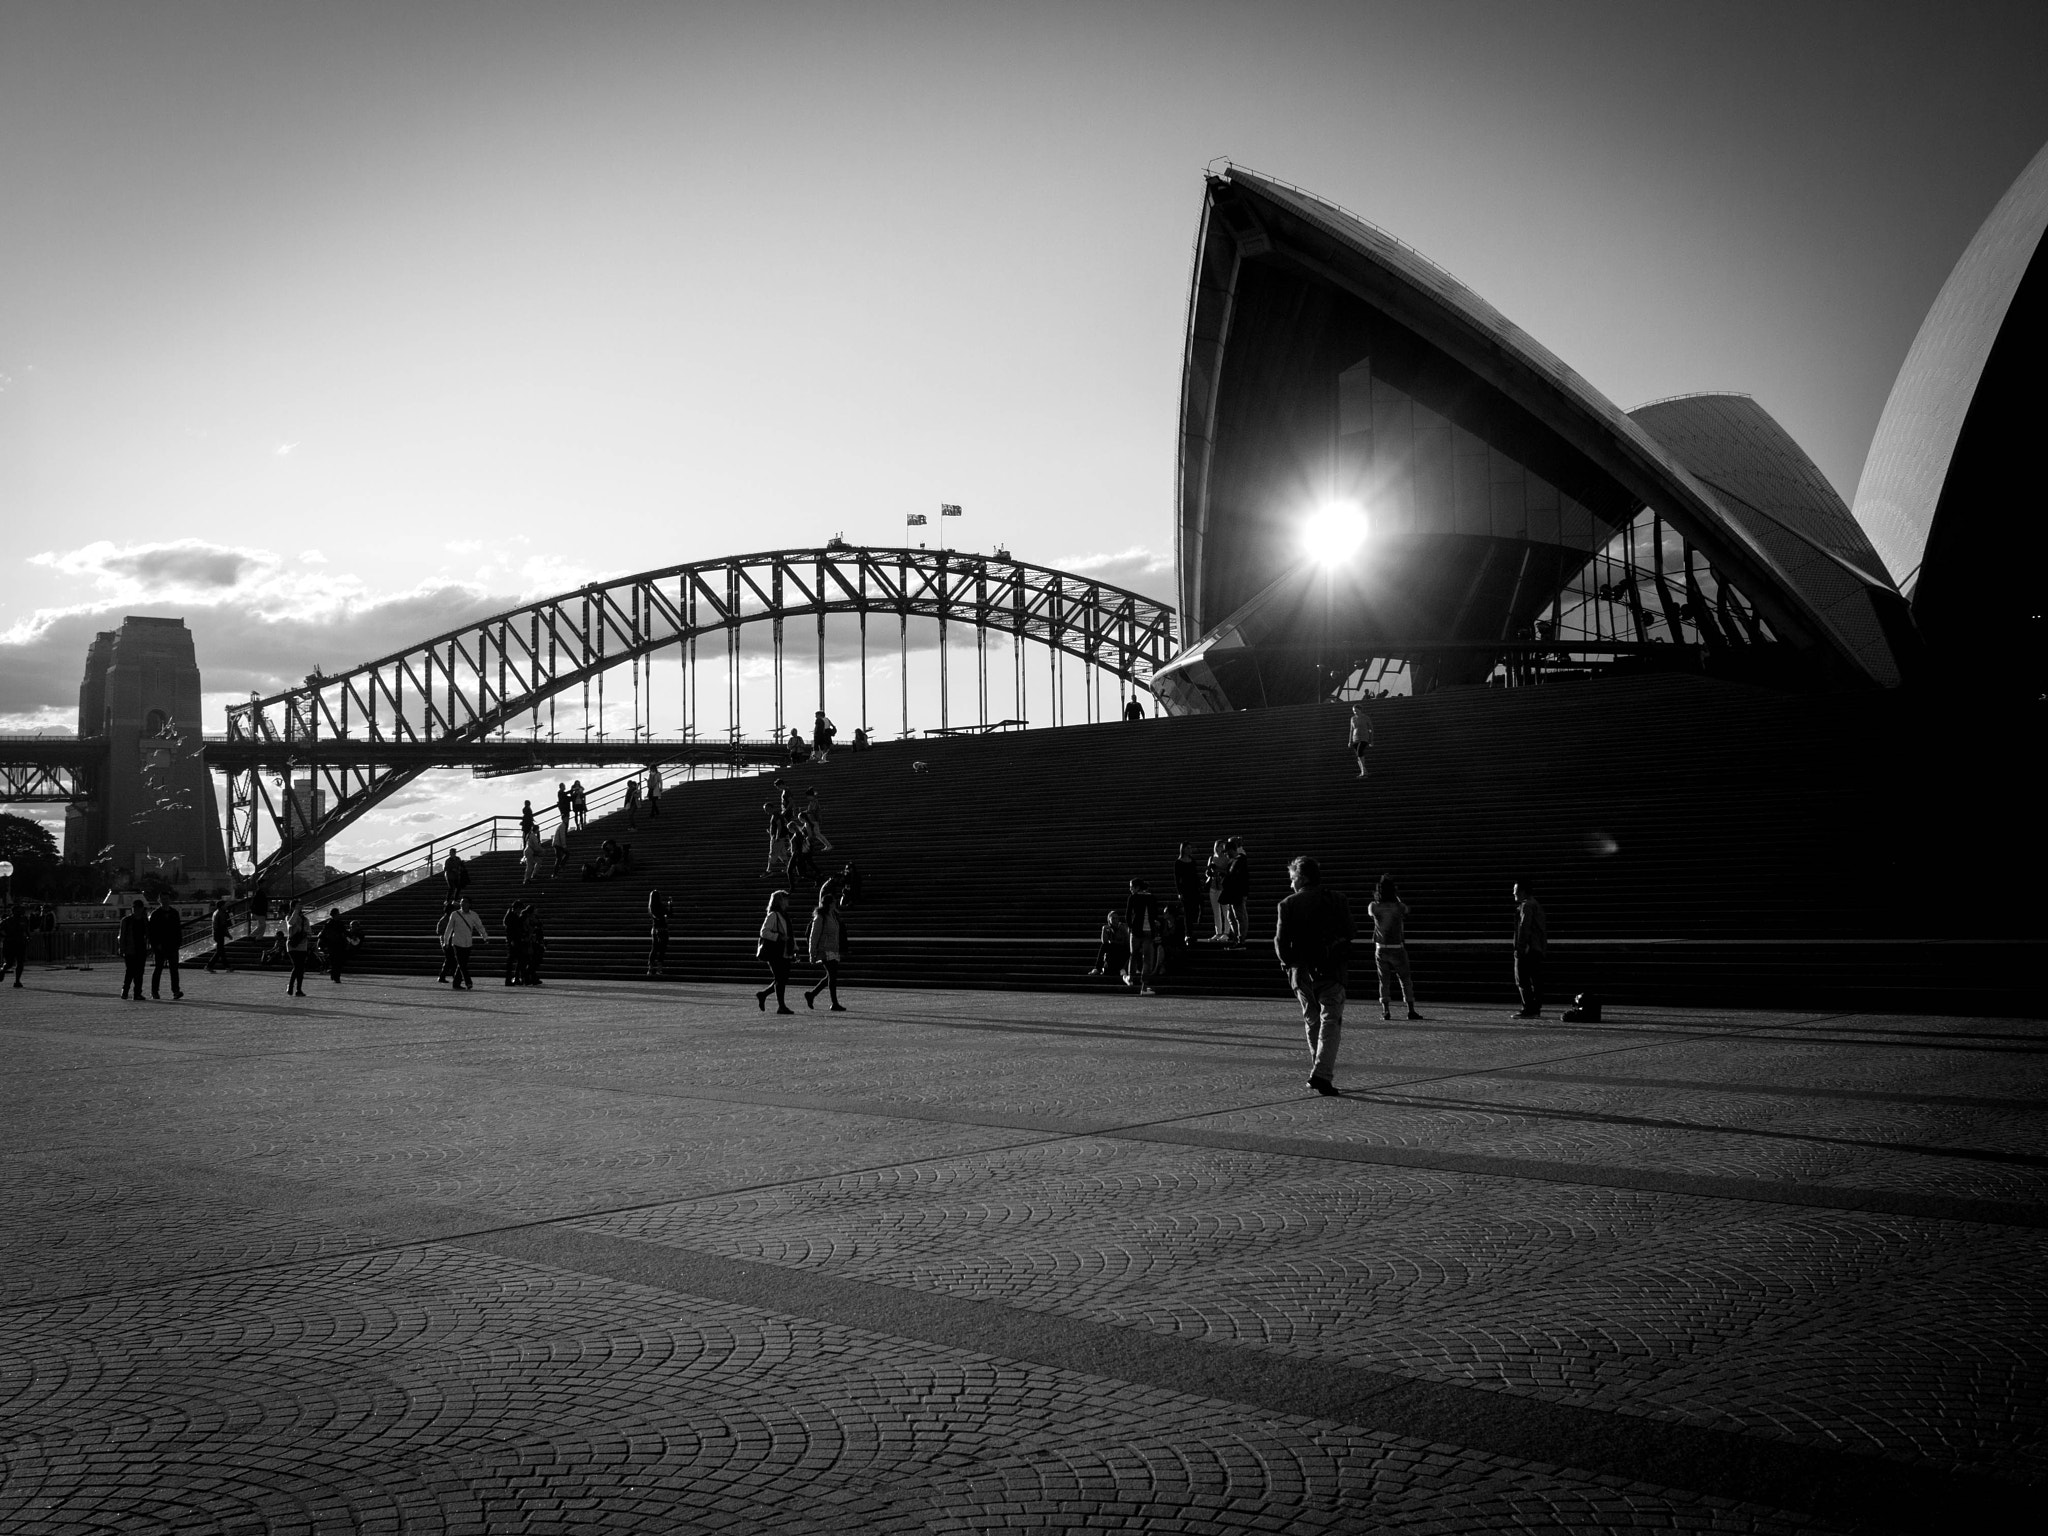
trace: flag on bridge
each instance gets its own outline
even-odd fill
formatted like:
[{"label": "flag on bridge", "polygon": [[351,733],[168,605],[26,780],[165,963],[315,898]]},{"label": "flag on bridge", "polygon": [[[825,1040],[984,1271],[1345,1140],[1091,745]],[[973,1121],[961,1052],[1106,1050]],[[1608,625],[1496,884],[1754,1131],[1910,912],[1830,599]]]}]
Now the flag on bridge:
[{"label": "flag on bridge", "polygon": [[923,526],[927,525],[927,517],[923,514],[908,514],[906,521],[907,526]]},{"label": "flag on bridge", "polygon": [[962,510],[960,506],[955,504],[941,504],[940,515],[944,517],[957,517],[962,516]]}]

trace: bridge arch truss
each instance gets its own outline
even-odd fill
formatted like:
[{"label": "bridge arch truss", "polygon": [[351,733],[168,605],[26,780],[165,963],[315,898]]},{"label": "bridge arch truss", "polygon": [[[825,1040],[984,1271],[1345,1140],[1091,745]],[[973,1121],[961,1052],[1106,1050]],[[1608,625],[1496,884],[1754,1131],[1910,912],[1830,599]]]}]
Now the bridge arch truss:
[{"label": "bridge arch truss", "polygon": [[[826,617],[853,614],[859,623],[861,717],[867,719],[870,622],[884,622],[875,648],[898,650],[903,727],[909,731],[908,630],[912,618],[938,621],[941,727],[950,727],[948,626],[971,629],[979,719],[989,723],[989,635],[1008,635],[1018,724],[1030,691],[1024,642],[1037,643],[1053,661],[1044,683],[1054,724],[1064,714],[1065,656],[1082,662],[1087,717],[1100,713],[1103,682],[1140,692],[1175,651],[1174,611],[1165,604],[1101,581],[1007,558],[959,551],[857,547],[835,541],[823,547],[778,550],[689,563],[595,583],[488,617],[335,675],[313,674],[299,687],[229,709],[227,739],[208,750],[229,780],[231,857],[262,870],[332,836],[429,767],[501,762],[518,741],[557,762],[680,761],[744,764],[767,761],[787,729],[784,663],[796,624],[813,621],[819,709],[825,708]],[[741,631],[761,625],[772,631],[774,742],[745,740],[739,718]],[[642,670],[657,652],[681,652],[683,740],[658,745],[642,724]],[[701,730],[697,686],[700,643],[723,641],[726,695],[716,736]],[[629,669],[633,724],[628,738],[606,735],[605,681],[620,668]],[[555,705],[573,692],[582,704],[584,757],[564,757],[558,737]],[[272,829],[267,857],[257,845],[265,822]]]}]

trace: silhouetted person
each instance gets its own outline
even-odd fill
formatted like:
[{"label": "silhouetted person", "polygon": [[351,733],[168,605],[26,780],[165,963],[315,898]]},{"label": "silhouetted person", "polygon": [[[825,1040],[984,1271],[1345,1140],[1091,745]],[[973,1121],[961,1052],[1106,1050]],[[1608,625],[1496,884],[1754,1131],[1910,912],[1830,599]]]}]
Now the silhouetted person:
[{"label": "silhouetted person", "polygon": [[182,922],[175,907],[171,905],[167,895],[159,895],[157,905],[148,917],[148,937],[153,960],[151,976],[151,995],[153,999],[160,998],[162,981],[165,971],[169,970],[173,1000],[182,998],[179,970],[179,950],[182,940]]},{"label": "silhouetted person", "polygon": [[455,971],[455,959],[452,945],[447,938],[447,922],[450,914],[456,910],[456,900],[444,901],[436,923],[435,938],[441,949],[442,963],[436,979],[438,984],[449,981]]},{"label": "silhouetted person", "polygon": [[1232,838],[1228,845],[1229,862],[1224,877],[1221,895],[1229,942],[1235,947],[1242,947],[1248,940],[1248,907],[1251,879],[1248,850],[1242,838]]},{"label": "silhouetted person", "polygon": [[469,874],[466,862],[452,849],[445,857],[443,871],[448,901],[460,900],[469,882]]},{"label": "silhouetted person", "polygon": [[1518,882],[1513,889],[1516,912],[1514,932],[1514,976],[1522,1004],[1515,1018],[1530,1019],[1541,1017],[1543,964],[1547,943],[1547,922],[1544,910],[1527,884]]},{"label": "silhouetted person", "polygon": [[623,807],[628,818],[629,828],[637,828],[637,817],[641,796],[640,780],[636,777],[627,779],[623,797]]},{"label": "silhouetted person", "polygon": [[520,985],[522,969],[521,946],[524,938],[525,920],[524,904],[515,899],[501,918],[501,929],[506,946],[503,986]]},{"label": "silhouetted person", "polygon": [[785,889],[771,893],[758,936],[756,956],[767,964],[771,979],[769,986],[756,992],[757,1007],[765,1011],[765,1000],[772,994],[778,1003],[777,1012],[784,1015],[794,1013],[786,1006],[785,993],[793,947],[793,937],[786,910],[789,894]]},{"label": "silhouetted person", "polygon": [[1321,1095],[1335,1095],[1334,1069],[1341,1041],[1349,946],[1354,931],[1347,900],[1341,894],[1321,886],[1318,861],[1304,855],[1288,865],[1292,894],[1278,904],[1274,942],[1275,954],[1287,972],[1301,1008],[1312,1069],[1306,1085]]},{"label": "silhouetted person", "polygon": [[1105,976],[1120,975],[1127,968],[1130,950],[1126,920],[1123,912],[1113,909],[1105,913],[1105,919],[1098,936],[1098,950],[1095,967],[1085,974],[1091,976]]},{"label": "silhouetted person", "polygon": [[26,961],[30,923],[28,914],[20,903],[10,903],[0,915],[0,982],[4,982],[10,969],[14,975],[13,987],[20,988]]},{"label": "silhouetted person", "polygon": [[811,962],[824,968],[819,981],[804,993],[807,1007],[814,1007],[816,998],[821,992],[830,991],[830,1011],[847,1011],[839,1001],[838,982],[844,946],[844,926],[838,905],[839,892],[836,882],[829,880],[820,885],[808,935],[808,948]]},{"label": "silhouetted person", "polygon": [[1357,703],[1352,706],[1348,732],[1348,743],[1358,768],[1358,778],[1363,779],[1369,777],[1366,761],[1366,755],[1373,745],[1373,727],[1362,703]]},{"label": "silhouetted person", "polygon": [[868,750],[871,744],[868,732],[864,727],[857,727],[851,739],[850,749],[857,752]]},{"label": "silhouetted person", "polygon": [[1144,707],[1140,700],[1134,695],[1125,707],[1123,714],[1125,720],[1134,722],[1143,720],[1147,717]]},{"label": "silhouetted person", "polygon": [[544,914],[531,902],[524,904],[524,930],[519,948],[522,959],[521,980],[524,985],[537,986],[544,984],[541,971],[547,951]]},{"label": "silhouetted person", "polygon": [[558,816],[558,823],[561,828],[567,828],[573,813],[573,803],[569,789],[566,785],[559,782],[555,799]]},{"label": "silhouetted person", "polygon": [[651,979],[665,976],[665,957],[669,939],[670,902],[659,890],[650,890],[647,906],[649,921],[649,951],[647,961],[647,974]]},{"label": "silhouetted person", "polygon": [[579,778],[570,785],[571,804],[577,830],[583,830],[587,823],[587,793]]},{"label": "silhouetted person", "polygon": [[231,913],[225,896],[216,899],[210,915],[210,933],[213,946],[205,969],[210,973],[218,969],[229,969],[227,948],[231,935]]},{"label": "silhouetted person", "polygon": [[148,947],[146,906],[142,900],[136,899],[119,925],[118,943],[124,964],[122,998],[143,1000],[144,973]]},{"label": "silhouetted person", "polygon": [[836,737],[836,726],[821,709],[814,714],[813,735],[812,742],[815,759],[821,763],[827,761]]},{"label": "silhouetted person", "polygon": [[663,790],[663,778],[659,765],[653,765],[648,769],[645,799],[647,808],[651,817],[658,817],[660,813],[660,801]]},{"label": "silhouetted person", "polygon": [[550,880],[559,874],[568,859],[569,851],[569,830],[567,821],[558,824],[552,836],[553,864],[549,874]]},{"label": "silhouetted person", "polygon": [[1131,957],[1127,981],[1132,990],[1145,994],[1151,993],[1151,976],[1157,965],[1160,947],[1159,918],[1156,899],[1150,894],[1148,882],[1134,878],[1130,883],[1125,912],[1125,925],[1128,931]]},{"label": "silhouetted person", "polygon": [[810,748],[799,731],[792,727],[790,731],[787,746],[789,761],[792,765],[802,764],[810,758]]},{"label": "silhouetted person", "polygon": [[1420,1020],[1423,1016],[1416,1011],[1413,984],[1405,936],[1405,922],[1409,911],[1392,876],[1384,874],[1376,885],[1374,900],[1367,906],[1373,925],[1374,956],[1383,1019],[1390,1019],[1394,985],[1398,980],[1408,1020]]},{"label": "silhouetted person", "polygon": [[1183,910],[1182,943],[1193,943],[1204,892],[1203,865],[1191,851],[1192,844],[1184,842],[1179,845],[1174,872],[1176,896]]},{"label": "silhouetted person", "polygon": [[319,950],[327,963],[331,981],[337,984],[342,980],[343,963],[351,941],[347,927],[338,908],[332,908],[328,917],[318,929]]},{"label": "silhouetted person", "polygon": [[259,943],[267,937],[270,906],[266,886],[259,884],[251,890],[247,900],[247,910],[253,926],[254,936]]},{"label": "silhouetted person", "polygon": [[281,933],[290,965],[287,990],[289,995],[305,997],[304,980],[311,958],[312,942],[310,923],[301,904],[293,899],[286,915]]}]

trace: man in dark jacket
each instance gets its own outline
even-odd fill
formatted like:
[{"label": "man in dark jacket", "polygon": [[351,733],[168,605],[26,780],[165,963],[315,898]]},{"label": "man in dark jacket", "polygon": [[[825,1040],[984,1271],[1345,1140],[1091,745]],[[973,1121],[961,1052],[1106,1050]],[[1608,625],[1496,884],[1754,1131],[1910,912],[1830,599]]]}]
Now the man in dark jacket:
[{"label": "man in dark jacket", "polygon": [[8,904],[0,916],[0,981],[4,981],[9,970],[13,971],[15,978],[13,985],[18,988],[22,986],[22,974],[25,967],[30,923],[27,912],[20,903]]},{"label": "man in dark jacket", "polygon": [[1292,894],[1278,904],[1274,948],[1300,1003],[1312,1065],[1307,1086],[1321,1095],[1335,1095],[1333,1075],[1341,1037],[1349,945],[1354,933],[1348,901],[1341,893],[1322,887],[1318,862],[1304,855],[1288,865]]},{"label": "man in dark jacket", "polygon": [[179,971],[179,950],[182,940],[182,920],[167,894],[159,894],[157,907],[149,913],[147,921],[148,939],[154,962],[151,974],[151,997],[160,1000],[162,979],[166,969],[170,972],[173,1000],[182,999]]},{"label": "man in dark jacket", "polygon": [[328,966],[331,980],[337,984],[342,978],[343,961],[350,943],[347,927],[338,908],[331,908],[329,916],[321,925],[316,934],[319,949]]},{"label": "man in dark jacket", "polygon": [[142,1000],[145,961],[148,947],[146,909],[142,900],[135,899],[130,912],[123,917],[119,926],[118,941],[124,964],[122,997]]}]

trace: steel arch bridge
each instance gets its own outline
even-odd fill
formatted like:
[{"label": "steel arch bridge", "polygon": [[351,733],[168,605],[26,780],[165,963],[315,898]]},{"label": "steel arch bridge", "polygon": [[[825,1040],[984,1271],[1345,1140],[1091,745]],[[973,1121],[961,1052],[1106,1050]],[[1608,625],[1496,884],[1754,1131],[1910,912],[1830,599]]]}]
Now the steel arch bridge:
[{"label": "steel arch bridge", "polygon": [[[231,858],[266,872],[305,845],[330,838],[430,766],[484,765],[507,771],[549,763],[647,761],[748,765],[779,760],[786,702],[783,665],[790,621],[815,618],[819,709],[824,707],[827,615],[859,618],[861,712],[867,716],[868,620],[895,617],[906,732],[909,718],[908,627],[912,617],[938,621],[942,726],[949,725],[946,634],[950,623],[973,628],[980,721],[988,723],[988,635],[1011,635],[1014,697],[1021,717],[1028,689],[1023,641],[1036,642],[1051,656],[1051,711],[1058,720],[1064,687],[1060,656],[1081,660],[1093,715],[1104,677],[1141,690],[1176,649],[1171,607],[1104,582],[995,555],[939,550],[855,547],[835,540],[822,547],[778,550],[690,563],[604,581],[482,619],[332,677],[315,672],[300,687],[229,709],[227,739],[208,743],[207,757],[229,780]],[[740,730],[740,634],[750,624],[773,631],[774,740],[747,741]],[[642,731],[641,669],[657,652],[680,647],[685,674],[683,737],[663,742]],[[698,730],[696,669],[699,640],[724,637],[725,727],[713,738]],[[630,739],[605,737],[606,674],[628,667],[634,716]],[[555,702],[573,690],[582,694],[584,740],[566,744],[555,739]],[[588,740],[592,685],[597,691],[597,742]],[[272,851],[259,859],[258,832],[268,822]]]}]

